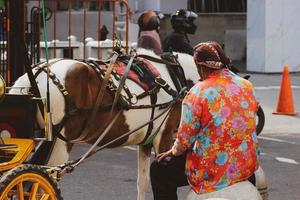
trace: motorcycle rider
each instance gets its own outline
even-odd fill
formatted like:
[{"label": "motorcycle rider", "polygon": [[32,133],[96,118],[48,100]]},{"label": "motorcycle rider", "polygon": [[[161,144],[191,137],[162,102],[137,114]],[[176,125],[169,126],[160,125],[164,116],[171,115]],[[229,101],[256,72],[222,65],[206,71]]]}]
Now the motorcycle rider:
[{"label": "motorcycle rider", "polygon": [[193,48],[190,44],[187,34],[195,34],[197,27],[193,22],[198,17],[196,13],[184,9],[180,9],[171,14],[171,24],[173,28],[174,31],[165,38],[162,43],[163,47],[163,51],[166,52],[174,51],[188,54],[193,55]]},{"label": "motorcycle rider", "polygon": [[155,12],[153,11],[144,11],[146,12],[142,13],[138,20],[139,29],[138,40],[138,45],[136,46],[141,47],[147,49],[153,50],[156,54],[158,54],[162,53],[162,49],[161,42],[159,34],[160,22],[159,18]]}]

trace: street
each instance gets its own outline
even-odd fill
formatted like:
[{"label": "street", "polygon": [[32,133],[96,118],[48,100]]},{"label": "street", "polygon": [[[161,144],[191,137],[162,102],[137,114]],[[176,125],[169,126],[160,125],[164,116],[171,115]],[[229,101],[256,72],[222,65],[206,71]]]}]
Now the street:
[{"label": "street", "polygon": [[[265,172],[268,183],[269,195],[269,200],[298,200],[300,196],[300,192],[299,188],[300,182],[300,116],[271,115],[276,107],[278,94],[282,75],[251,74],[251,81],[255,87],[257,96],[265,113],[266,121],[264,129],[259,138],[259,141],[262,149],[262,153],[260,157],[261,165]],[[137,169],[135,145],[128,147],[113,149],[107,149],[102,151],[88,159],[71,174],[65,175],[60,183],[61,189],[65,200],[82,200],[86,199],[93,200],[131,200],[136,199],[136,167]],[[295,110],[300,112],[300,78],[299,74],[291,74]],[[89,146],[87,145],[77,145],[71,154],[71,158],[76,158],[85,152]],[[184,187],[178,191],[179,199],[183,199],[188,191],[189,187]],[[153,199],[150,187],[146,196],[148,200]]]}]

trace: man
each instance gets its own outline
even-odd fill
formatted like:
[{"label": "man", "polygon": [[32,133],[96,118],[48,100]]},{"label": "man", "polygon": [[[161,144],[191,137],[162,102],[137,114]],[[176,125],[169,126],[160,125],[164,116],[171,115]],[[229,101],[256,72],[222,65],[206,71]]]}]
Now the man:
[{"label": "man", "polygon": [[197,16],[194,12],[185,10],[181,9],[171,14],[171,24],[174,31],[165,38],[162,44],[163,44],[163,51],[166,52],[174,51],[188,54],[193,55],[193,49],[188,38],[187,34],[195,34],[195,32],[197,28],[195,24],[193,23]]},{"label": "man", "polygon": [[190,184],[193,190],[198,194],[216,191],[224,188],[238,182],[246,180],[251,176],[258,167],[257,150],[258,145],[256,136],[255,125],[255,118],[258,107],[258,103],[254,95],[254,90],[252,84],[248,81],[230,72],[226,67],[230,62],[229,58],[224,53],[220,45],[215,42],[206,42],[195,45],[194,59],[197,66],[199,75],[203,81],[195,84],[188,93],[182,103],[182,116],[175,143],[172,148],[168,151],[158,155],[156,160],[151,165],[150,173],[153,192],[154,196],[154,200],[177,200],[177,187]]},{"label": "man", "polygon": [[138,20],[139,30],[138,41],[138,45],[136,46],[143,48],[152,50],[157,54],[158,54],[162,53],[162,49],[160,37],[159,35],[160,21],[158,17],[154,11],[144,11],[146,12],[142,13]]}]

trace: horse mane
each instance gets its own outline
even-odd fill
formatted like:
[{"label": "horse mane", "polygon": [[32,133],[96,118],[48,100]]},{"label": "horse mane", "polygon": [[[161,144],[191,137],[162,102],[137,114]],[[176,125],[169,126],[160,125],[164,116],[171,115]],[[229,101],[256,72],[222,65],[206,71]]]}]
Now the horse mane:
[{"label": "horse mane", "polygon": [[200,78],[198,73],[196,64],[195,64],[193,56],[192,56],[189,54],[177,52],[174,52],[175,55],[178,55],[178,60],[181,65],[182,66],[185,73],[186,78],[187,80],[191,80],[194,84],[199,81],[199,77]]}]

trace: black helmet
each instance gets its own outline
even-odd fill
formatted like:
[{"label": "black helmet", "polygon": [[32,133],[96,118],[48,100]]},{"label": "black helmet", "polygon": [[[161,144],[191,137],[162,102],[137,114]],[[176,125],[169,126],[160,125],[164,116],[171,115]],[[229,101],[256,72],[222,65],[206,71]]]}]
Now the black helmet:
[{"label": "black helmet", "polygon": [[172,26],[175,31],[182,31],[185,33],[190,34],[194,34],[197,28],[197,27],[193,22],[198,16],[197,14],[191,11],[180,9],[171,14],[171,22]]},{"label": "black helmet", "polygon": [[160,21],[157,15],[154,11],[144,11],[146,12],[142,13],[138,19],[138,24],[141,31],[156,30],[158,30],[160,25]]}]

